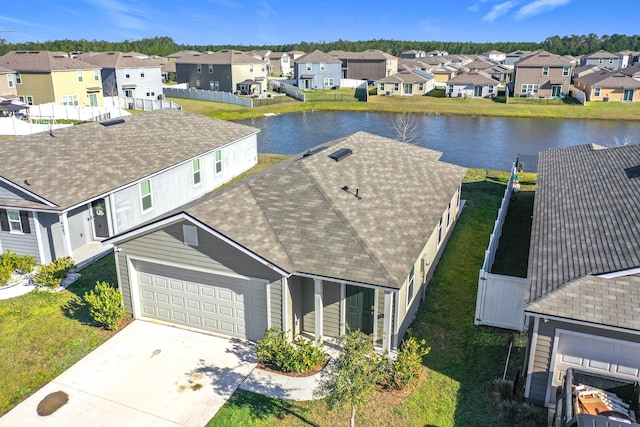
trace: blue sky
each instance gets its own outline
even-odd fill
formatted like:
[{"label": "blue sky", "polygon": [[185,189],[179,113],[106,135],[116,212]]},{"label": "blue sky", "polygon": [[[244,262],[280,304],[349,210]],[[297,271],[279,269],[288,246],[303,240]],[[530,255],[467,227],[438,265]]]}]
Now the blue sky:
[{"label": "blue sky", "polygon": [[0,37],[13,43],[62,39],[92,39],[113,41],[134,40],[146,37],[171,36],[178,44],[209,45],[228,44],[271,45],[318,41],[388,39],[418,41],[471,41],[475,42],[520,41],[540,42],[549,36],[594,33],[600,35],[613,33],[632,35],[640,32],[636,17],[640,7],[639,0],[620,0],[613,2],[587,0],[406,0],[398,2],[369,0],[295,0],[193,0],[189,1],[161,0],[29,0],[13,2],[0,12]]}]

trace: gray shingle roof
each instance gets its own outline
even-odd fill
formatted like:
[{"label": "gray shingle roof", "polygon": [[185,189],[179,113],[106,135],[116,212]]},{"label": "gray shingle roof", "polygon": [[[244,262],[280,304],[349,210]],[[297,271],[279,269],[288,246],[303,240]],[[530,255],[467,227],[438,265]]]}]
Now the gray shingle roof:
[{"label": "gray shingle roof", "polygon": [[20,72],[44,72],[74,70],[97,69],[101,67],[68,56],[68,54],[61,52],[39,51],[12,51],[0,57],[0,64],[7,67]]},{"label": "gray shingle roof", "polygon": [[607,59],[616,59],[618,58],[616,54],[615,53],[611,53],[603,50],[599,50],[590,54],[585,55],[584,58],[593,59],[600,59],[598,58]]},{"label": "gray shingle roof", "polygon": [[377,60],[398,59],[394,56],[377,49],[369,49],[362,52],[350,52],[340,51],[333,55],[340,59],[359,60]]},{"label": "gray shingle roof", "polygon": [[[427,82],[430,80],[428,77],[419,74],[412,71],[405,70],[384,78],[378,80],[378,83],[422,83]],[[430,75],[425,73],[423,74]],[[433,76],[430,77],[433,79]]]},{"label": "gray shingle roof", "polygon": [[525,302],[536,301],[568,282],[581,277],[625,270],[640,267],[640,178],[629,178],[624,169],[640,166],[640,145],[605,148],[589,145],[571,147],[541,152],[539,158],[537,187],[535,201],[528,270],[528,294]]},{"label": "gray shingle roof", "polygon": [[500,83],[494,79],[488,74],[482,71],[469,71],[471,72],[464,73],[454,77],[448,80],[447,84],[460,84],[483,85],[497,85]]},{"label": "gray shingle roof", "polygon": [[[415,261],[428,240],[465,174],[465,168],[438,161],[441,153],[363,132],[359,132],[346,138],[325,144],[326,149],[304,158],[299,156],[268,170],[263,174],[244,180],[229,189],[206,197],[187,206],[184,211],[255,253],[287,271],[312,274],[393,288],[401,287]],[[327,156],[340,148],[350,148],[354,153],[338,163]],[[352,195],[357,190],[361,200]],[[343,190],[344,185],[349,187],[349,193]]]},{"label": "gray shingle roof", "polygon": [[581,82],[589,86],[596,85],[603,88],[618,88],[635,89],[640,88],[640,81],[635,79],[628,75],[617,71],[615,72],[604,70],[605,71],[596,72],[578,77],[574,79],[577,82]]},{"label": "gray shingle roof", "polygon": [[634,330],[640,330],[640,275],[635,275],[609,279],[600,278],[589,275],[571,281],[536,301],[527,305],[525,311],[545,315]]},{"label": "gray shingle roof", "polygon": [[570,66],[570,60],[562,56],[557,55],[544,51],[536,51],[522,58],[513,65],[516,67],[539,67],[543,66],[556,67],[561,67]]},{"label": "gray shingle roof", "polygon": [[294,60],[295,63],[317,63],[321,62],[326,63],[341,63],[342,61],[330,55],[319,50],[314,50],[314,51],[306,54],[299,57]]},{"label": "gray shingle roof", "polygon": [[11,68],[0,66],[0,73],[3,74],[10,74],[15,73],[15,70],[11,69]]},{"label": "gray shingle roof", "polygon": [[81,54],[78,58],[84,61],[98,66],[104,68],[114,68],[141,67],[139,68],[148,67],[161,67],[161,64],[157,60],[151,59],[142,59],[130,54],[125,54],[121,52],[104,52],[102,53],[93,53]]},{"label": "gray shingle roof", "polygon": [[211,53],[200,53],[188,55],[184,55],[177,57],[176,62],[178,64],[184,63],[189,64],[216,64],[220,65],[235,64],[263,64],[264,62],[245,52],[234,50],[223,50]]},{"label": "gray shingle roof", "polygon": [[[0,141],[0,175],[28,191],[34,193],[64,209],[145,177],[159,171],[257,132],[256,128],[175,110],[159,110],[125,117],[123,123],[105,127],[99,123],[87,123],[53,131],[54,137],[44,133],[22,136]],[[30,185],[23,183],[26,178]]]}]

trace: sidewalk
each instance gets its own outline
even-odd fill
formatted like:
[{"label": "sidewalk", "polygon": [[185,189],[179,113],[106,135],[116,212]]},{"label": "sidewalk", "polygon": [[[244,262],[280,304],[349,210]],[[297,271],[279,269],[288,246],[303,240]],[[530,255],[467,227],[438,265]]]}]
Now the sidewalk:
[{"label": "sidewalk", "polygon": [[317,396],[314,396],[313,392],[319,385],[322,372],[306,377],[294,377],[260,369],[254,368],[238,388],[270,397],[284,400],[303,401],[321,399]]}]

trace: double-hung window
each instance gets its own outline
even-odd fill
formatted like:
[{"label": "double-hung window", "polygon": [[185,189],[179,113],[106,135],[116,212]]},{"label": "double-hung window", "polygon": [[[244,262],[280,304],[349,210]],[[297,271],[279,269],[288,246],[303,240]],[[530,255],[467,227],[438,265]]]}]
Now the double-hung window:
[{"label": "double-hung window", "polygon": [[201,73],[202,71],[202,66],[201,64],[197,64],[197,73]]},{"label": "double-hung window", "polygon": [[77,73],[77,81],[80,83],[84,82],[83,81],[83,72],[82,70],[78,70]]},{"label": "double-hung window", "polygon": [[9,226],[9,231],[12,232],[17,233],[21,233],[23,232],[21,219],[19,211],[14,211],[8,210],[7,213],[8,220]]},{"label": "double-hung window", "polygon": [[563,67],[562,76],[568,76],[569,74],[570,67]]},{"label": "double-hung window", "polygon": [[437,238],[437,247],[439,247],[442,241],[442,224],[443,226],[442,216],[439,221],[438,227]]},{"label": "double-hung window", "polygon": [[201,181],[200,164],[200,159],[194,159],[192,163],[193,183],[194,185],[198,185]]},{"label": "double-hung window", "polygon": [[543,66],[542,69],[542,75],[544,76],[548,76],[549,74],[549,67],[547,66]]},{"label": "double-hung window", "polygon": [[148,210],[152,208],[152,199],[151,184],[149,179],[140,183],[140,191],[142,210],[143,212]]},{"label": "double-hung window", "polygon": [[13,74],[7,74],[8,87],[11,88],[15,87],[14,76]]},{"label": "double-hung window", "polygon": [[215,153],[215,173],[217,174],[222,172],[222,164],[221,151],[219,150],[218,149]]},{"label": "double-hung window", "polygon": [[0,209],[0,230],[6,232],[17,234],[23,233],[26,234],[30,234],[31,230],[29,222],[29,215],[27,211],[10,210]]},{"label": "double-hung window", "polygon": [[312,64],[310,63],[306,63],[306,71],[311,71],[312,69]]},{"label": "double-hung window", "polygon": [[320,71],[325,71],[326,69],[326,64],[324,63],[320,63]]},{"label": "double-hung window", "polygon": [[415,267],[412,267],[412,268],[408,277],[407,282],[407,307],[410,305],[413,300],[414,296],[414,273]]},{"label": "double-hung window", "polygon": [[214,64],[208,64],[208,70],[210,74],[212,74],[214,70],[213,65]]},{"label": "double-hung window", "polygon": [[99,81],[100,79],[100,71],[98,70],[94,70],[93,73],[94,77],[94,81]]},{"label": "double-hung window", "polygon": [[139,74],[141,78],[144,78],[145,76],[145,72],[144,68],[140,68],[139,70]]},{"label": "double-hung window", "polygon": [[131,74],[130,69],[126,68],[124,72],[125,76],[125,78],[129,79],[131,76]]},{"label": "double-hung window", "polygon": [[594,95],[595,97],[599,97],[601,94],[601,88],[599,87],[595,87],[594,90]]},{"label": "double-hung window", "polygon": [[18,71],[16,74],[16,84],[20,84],[22,83],[21,76],[21,75]]}]

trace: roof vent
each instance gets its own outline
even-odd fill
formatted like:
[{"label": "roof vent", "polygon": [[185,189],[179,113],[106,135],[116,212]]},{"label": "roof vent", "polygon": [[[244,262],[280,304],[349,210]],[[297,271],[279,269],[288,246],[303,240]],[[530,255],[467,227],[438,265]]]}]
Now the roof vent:
[{"label": "roof vent", "polygon": [[123,123],[125,122],[125,120],[121,118],[117,118],[119,119],[115,119],[102,122],[100,123],[105,127]]},{"label": "roof vent", "polygon": [[626,168],[625,171],[629,179],[636,178],[640,177],[640,166],[633,166],[635,167]]},{"label": "roof vent", "polygon": [[337,162],[338,162],[351,155],[353,152],[351,149],[347,148],[343,148],[329,155],[329,157],[333,159]]}]

